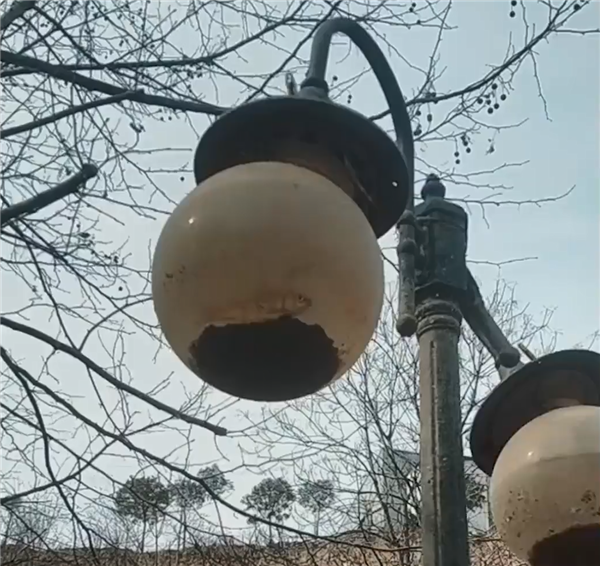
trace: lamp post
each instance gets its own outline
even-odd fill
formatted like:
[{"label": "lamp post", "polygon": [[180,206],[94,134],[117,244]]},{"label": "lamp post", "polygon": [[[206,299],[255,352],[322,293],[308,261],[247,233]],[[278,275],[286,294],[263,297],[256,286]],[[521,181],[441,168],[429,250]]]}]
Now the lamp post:
[{"label": "lamp post", "polygon": [[[503,381],[484,403],[472,426],[471,449],[476,463],[492,477],[492,509],[501,535],[518,555],[546,565],[576,566],[575,562],[552,562],[565,546],[577,545],[581,560],[577,566],[592,566],[600,545],[600,355],[584,351],[559,352],[524,365],[486,309],[478,287],[466,265],[467,215],[461,207],[445,199],[445,188],[437,177],[430,174],[422,190],[422,203],[414,207],[414,148],[410,120],[401,90],[381,50],[365,30],[352,20],[340,18],[324,22],[315,33],[307,76],[297,95],[257,100],[225,113],[204,133],[194,156],[196,188],[179,204],[163,228],[154,257],[152,283],[155,310],[167,341],[183,362],[202,379],[226,393],[253,400],[284,401],[317,392],[345,373],[357,360],[373,334],[383,304],[383,267],[377,240],[397,224],[399,234],[398,255],[400,272],[398,330],[402,336],[417,334],[420,348],[420,391],[423,552],[423,566],[468,566],[469,558],[460,406],[458,340],[463,317],[493,356]],[[335,33],[347,34],[368,60],[388,102],[396,138],[395,142],[366,117],[330,101],[325,76],[330,42]],[[556,508],[545,490],[565,472],[577,475],[576,490],[565,483]],[[552,442],[553,433],[563,440],[558,448]]]}]

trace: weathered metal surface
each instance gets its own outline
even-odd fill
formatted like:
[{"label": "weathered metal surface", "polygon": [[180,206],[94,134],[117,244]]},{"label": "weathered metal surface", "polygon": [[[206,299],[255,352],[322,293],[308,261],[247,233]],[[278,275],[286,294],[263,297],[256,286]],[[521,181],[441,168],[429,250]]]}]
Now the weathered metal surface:
[{"label": "weathered metal surface", "polygon": [[423,566],[469,566],[469,554],[461,417],[459,362],[458,346],[462,317],[460,305],[465,296],[469,275],[466,263],[467,237],[467,215],[462,208],[444,199],[445,189],[438,177],[429,175],[421,193],[424,202],[414,209],[420,229],[416,232],[419,249],[416,265],[416,315],[420,354],[420,399],[423,556]]},{"label": "weathered metal surface", "polygon": [[456,305],[450,301],[429,299],[420,303],[416,311],[418,323],[417,333],[420,347],[420,394],[422,510],[423,540],[423,566],[469,566],[469,556],[463,451],[462,447],[458,347],[461,315]]},{"label": "weathered metal surface", "polygon": [[[384,235],[397,223],[407,203],[409,176],[407,165],[395,143],[378,125],[352,110],[325,100],[297,96],[293,97],[276,97],[254,101],[227,112],[207,129],[200,141],[195,154],[194,169],[197,184],[223,170],[239,164],[257,161],[273,161],[281,158],[281,148],[303,143],[305,149],[312,147],[313,157],[324,153],[339,161],[353,177],[353,199],[368,219],[377,237]],[[310,156],[304,151],[304,161]]]}]

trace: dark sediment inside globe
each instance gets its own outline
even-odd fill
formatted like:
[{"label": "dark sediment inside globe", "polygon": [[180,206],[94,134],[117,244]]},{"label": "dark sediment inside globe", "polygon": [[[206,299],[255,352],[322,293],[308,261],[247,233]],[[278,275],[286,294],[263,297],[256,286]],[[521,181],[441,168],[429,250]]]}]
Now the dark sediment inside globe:
[{"label": "dark sediment inside globe", "polygon": [[566,531],[551,536],[536,544],[531,553],[529,559],[530,566],[600,566],[600,515],[598,524],[592,525],[575,527]]},{"label": "dark sediment inside globe", "polygon": [[284,316],[273,320],[244,324],[232,324],[221,326],[209,326],[190,347],[191,364],[198,376],[221,391],[243,398],[260,401],[281,401],[299,398],[317,391],[330,382],[337,373],[339,366],[338,350],[322,328],[317,325],[310,325],[290,316]]}]

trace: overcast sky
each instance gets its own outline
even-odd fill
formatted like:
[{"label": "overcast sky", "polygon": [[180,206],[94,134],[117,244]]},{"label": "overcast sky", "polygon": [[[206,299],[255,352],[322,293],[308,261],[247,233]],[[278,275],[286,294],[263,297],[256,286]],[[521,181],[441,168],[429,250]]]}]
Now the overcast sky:
[{"label": "overcast sky", "polygon": [[[562,34],[540,44],[536,50],[538,85],[532,60],[527,60],[516,75],[509,96],[489,124],[503,126],[522,123],[519,127],[485,132],[475,138],[472,154],[461,156],[461,165],[454,164],[454,146],[448,142],[418,146],[420,176],[430,172],[424,161],[443,172],[454,170],[471,184],[447,185],[447,196],[470,200],[513,201],[539,201],[572,191],[567,197],[540,205],[471,205],[468,256],[485,295],[499,275],[498,267],[476,263],[527,259],[502,266],[499,276],[516,285],[518,298],[534,315],[550,308],[555,310],[551,326],[560,333],[557,346],[565,348],[582,342],[589,347],[590,336],[598,329],[600,317],[600,142],[600,47],[598,35],[583,36]],[[510,36],[518,47],[523,43],[524,27],[521,16],[508,18],[509,2],[456,2],[448,22],[453,28],[444,35],[439,66],[447,70],[437,85],[438,92],[450,91],[483,76],[489,65],[503,61]],[[154,358],[155,346],[139,332],[126,338],[124,364],[116,370],[128,373],[134,386],[147,391],[170,375],[170,384],[158,396],[176,407],[198,387],[198,381],[167,349]],[[183,443],[182,432],[167,431],[137,439],[139,445],[181,463],[184,456],[192,467],[217,461],[225,470],[241,464],[238,440],[234,438],[214,440],[211,434],[195,428],[190,436],[194,444],[190,454],[172,449]],[[150,220],[130,215],[124,225],[105,224],[104,240],[126,241],[131,263],[148,266],[149,255],[165,219],[162,215]],[[142,141],[152,148],[159,143],[179,151],[160,156],[161,164],[190,162],[198,137],[184,119],[149,126]],[[412,65],[425,66],[435,40],[435,30],[381,28],[387,39]],[[85,372],[74,363],[53,361],[54,373],[61,376],[60,388],[74,397],[79,407],[103,420]],[[373,80],[365,77],[352,90],[352,107],[370,116],[382,110],[385,104]],[[329,71],[343,79],[361,72],[365,64],[354,51],[347,57],[347,45],[341,40],[332,51]],[[246,51],[246,60],[236,63],[241,73],[274,68],[282,56],[263,46]],[[388,53],[403,89],[409,98],[419,85],[421,76],[394,53]],[[3,280],[2,301],[11,311],[29,300],[26,290],[16,279],[6,276]],[[32,351],[32,344],[3,331],[3,338],[18,356],[41,362],[41,349]],[[165,187],[175,202],[194,186],[191,170],[182,183],[178,176],[163,175]],[[107,458],[104,467],[123,480],[139,467],[134,458]],[[260,478],[245,470],[233,473],[237,489],[231,500],[235,502]],[[239,403],[220,414],[223,425],[234,430],[244,425],[235,413],[242,409],[258,409],[251,404]],[[217,103],[234,105],[240,94],[234,87],[220,86]],[[597,26],[600,15],[600,3],[594,2],[582,17]],[[531,4],[529,17],[539,26],[544,25],[544,12]],[[134,401],[131,408],[139,411],[140,427],[148,417],[148,409]],[[209,121],[204,117],[193,117],[192,123],[200,133]],[[117,402],[116,392],[103,388],[108,403]],[[395,245],[392,233],[381,240],[383,248]],[[139,312],[152,320],[152,307],[147,303]],[[30,320],[44,328],[45,316],[32,315]],[[89,355],[107,358],[98,343]],[[293,46],[294,35],[277,40]],[[99,477],[93,480],[108,490],[108,482]],[[182,42],[196,42],[193,34],[181,37]],[[503,191],[486,189],[490,184],[507,187]],[[435,120],[443,104],[431,108]],[[224,514],[229,524],[245,524]],[[20,480],[24,486],[32,479],[24,475]],[[215,101],[216,93],[207,93],[207,100]],[[214,405],[224,399],[214,394]],[[387,271],[389,282],[394,273]]]}]

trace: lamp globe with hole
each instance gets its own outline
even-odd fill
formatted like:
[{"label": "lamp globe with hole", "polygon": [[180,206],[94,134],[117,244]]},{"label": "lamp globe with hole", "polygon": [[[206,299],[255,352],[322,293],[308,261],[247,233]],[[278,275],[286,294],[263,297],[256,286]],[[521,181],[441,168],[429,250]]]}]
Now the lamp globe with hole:
[{"label": "lamp globe with hole", "polygon": [[491,473],[490,496],[491,510],[499,535],[515,555],[535,566],[592,566],[600,564],[600,355],[591,351],[571,350],[547,355],[522,367],[501,383],[485,402],[475,420],[471,440],[474,459],[483,470]]},{"label": "lamp globe with hole", "polygon": [[242,398],[265,401],[291,400],[320,390],[349,370],[365,349],[375,329],[382,308],[384,284],[383,263],[377,240],[398,221],[408,198],[408,173],[403,155],[383,130],[356,112],[316,97],[283,97],[252,102],[222,115],[205,133],[196,150],[194,168],[197,185],[177,206],[164,225],[157,243],[152,268],[152,289],[155,311],[164,336],[176,355],[200,378],[223,392]]}]

